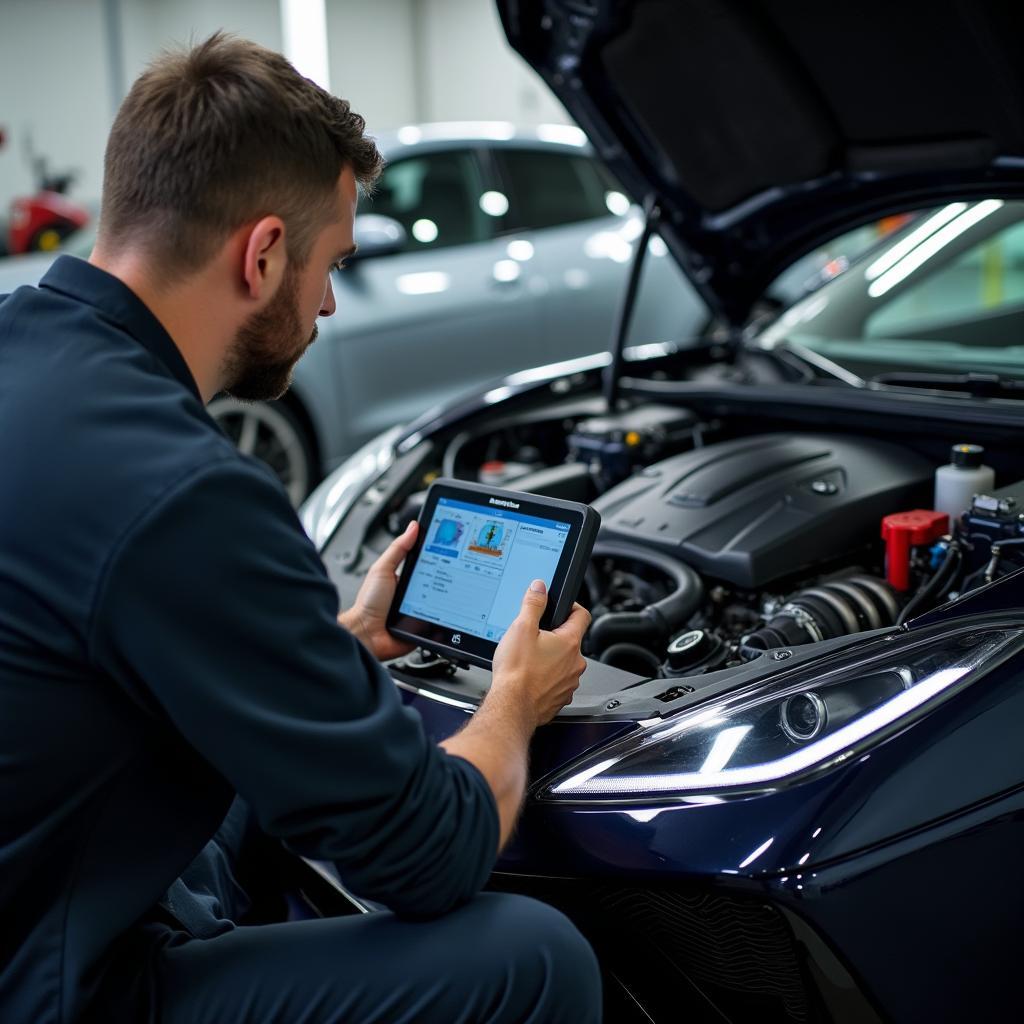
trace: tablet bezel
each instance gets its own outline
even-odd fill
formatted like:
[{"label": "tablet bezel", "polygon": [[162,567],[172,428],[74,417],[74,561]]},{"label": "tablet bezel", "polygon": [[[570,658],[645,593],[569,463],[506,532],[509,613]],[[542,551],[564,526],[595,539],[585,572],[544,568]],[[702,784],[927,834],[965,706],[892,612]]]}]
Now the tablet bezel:
[{"label": "tablet bezel", "polygon": [[[564,621],[572,607],[583,571],[575,564],[577,551],[582,559],[588,559],[592,540],[581,549],[581,542],[590,531],[584,529],[596,515],[587,505],[520,492],[440,478],[431,485],[419,517],[419,530],[415,546],[406,559],[387,618],[387,629],[395,636],[435,651],[453,659],[490,668],[497,642],[463,630],[457,630],[399,611],[418,561],[439,500],[443,497],[478,506],[482,512],[508,512],[567,523],[569,530],[548,591],[548,601],[540,623],[542,629],[550,629]],[[490,498],[518,504],[519,508],[507,509],[489,504]],[[566,583],[574,584],[571,594],[566,592]]]}]

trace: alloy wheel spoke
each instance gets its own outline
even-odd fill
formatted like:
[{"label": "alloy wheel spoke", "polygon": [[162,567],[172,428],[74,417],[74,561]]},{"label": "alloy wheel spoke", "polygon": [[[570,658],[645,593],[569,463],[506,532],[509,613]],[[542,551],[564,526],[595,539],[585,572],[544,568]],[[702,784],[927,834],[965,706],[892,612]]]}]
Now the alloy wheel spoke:
[{"label": "alloy wheel spoke", "polygon": [[244,413],[242,427],[237,446],[241,452],[247,455],[252,455],[255,450],[259,425],[257,417],[251,413]]}]

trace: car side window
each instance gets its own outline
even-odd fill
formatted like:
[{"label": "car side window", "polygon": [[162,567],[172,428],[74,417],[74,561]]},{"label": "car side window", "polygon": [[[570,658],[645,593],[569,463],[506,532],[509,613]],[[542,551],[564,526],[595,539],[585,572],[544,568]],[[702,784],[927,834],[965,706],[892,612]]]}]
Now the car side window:
[{"label": "car side window", "polygon": [[493,151],[509,191],[509,207],[502,227],[510,231],[533,230],[581,222],[624,212],[616,206],[621,202],[628,204],[607,172],[593,159],[581,153],[509,148],[501,147]]},{"label": "car side window", "polygon": [[431,153],[397,159],[385,168],[370,199],[360,202],[360,213],[372,213],[390,217],[400,222],[407,232],[405,251],[416,251],[479,242],[489,237],[488,218],[481,209],[478,201],[483,188],[475,155],[466,149]]}]

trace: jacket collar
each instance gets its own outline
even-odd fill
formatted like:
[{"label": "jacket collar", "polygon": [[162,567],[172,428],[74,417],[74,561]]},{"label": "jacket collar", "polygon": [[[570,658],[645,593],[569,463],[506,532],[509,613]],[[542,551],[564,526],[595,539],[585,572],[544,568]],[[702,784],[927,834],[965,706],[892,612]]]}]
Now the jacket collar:
[{"label": "jacket collar", "polygon": [[180,351],[171,337],[156,317],[135,293],[117,277],[81,259],[64,255],[56,260],[42,278],[39,286],[61,293],[97,309],[107,320],[112,321],[153,354],[166,368],[175,377],[201,401],[201,397],[196,383]]}]

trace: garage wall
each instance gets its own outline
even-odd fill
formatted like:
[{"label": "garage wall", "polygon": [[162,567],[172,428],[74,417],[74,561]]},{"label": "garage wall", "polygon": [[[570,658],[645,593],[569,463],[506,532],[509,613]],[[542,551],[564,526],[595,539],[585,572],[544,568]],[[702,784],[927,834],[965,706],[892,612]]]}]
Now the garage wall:
[{"label": "garage wall", "polygon": [[253,40],[272,49],[280,50],[282,41],[279,0],[119,0],[124,36],[124,80],[126,89],[148,62],[165,47],[201,40],[220,28]]},{"label": "garage wall", "polygon": [[6,129],[7,143],[0,151],[0,217],[6,216],[6,206],[14,196],[33,192],[32,171],[22,148],[29,131],[36,151],[48,157],[52,170],[76,168],[81,172],[75,193],[82,196],[99,194],[102,142],[109,126],[111,101],[101,0],[0,0],[0,125]]},{"label": "garage wall", "polygon": [[366,119],[371,132],[385,131],[417,119],[419,60],[416,31],[419,9],[431,6],[430,0],[326,0],[329,65],[331,91],[349,100],[353,108]]},{"label": "garage wall", "polygon": [[[0,152],[0,220],[11,198],[33,191],[32,171],[23,154],[23,139],[29,128],[37,151],[49,157],[53,169],[75,168],[80,172],[72,196],[88,204],[97,204],[102,182],[102,157],[106,136],[119,100],[146,63],[165,46],[201,38],[221,27],[278,50],[282,46],[279,0],[0,0],[0,126],[7,128],[8,143]],[[498,119],[524,124],[568,121],[566,113],[544,85],[506,43],[492,0],[326,0],[332,90],[348,98],[376,133],[418,121]]]},{"label": "garage wall", "polygon": [[429,0],[421,6],[427,10],[421,21],[424,72],[422,120],[480,119],[502,119],[525,125],[544,123],[565,123],[570,120],[564,109],[545,84],[507,43],[495,5],[491,0]]}]

